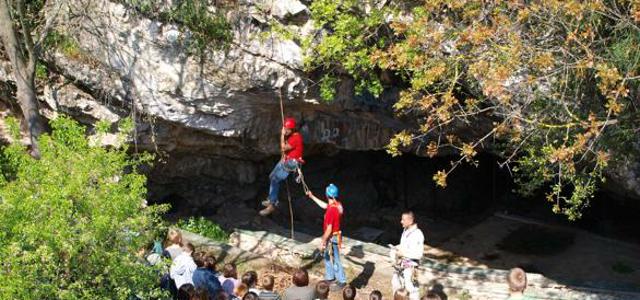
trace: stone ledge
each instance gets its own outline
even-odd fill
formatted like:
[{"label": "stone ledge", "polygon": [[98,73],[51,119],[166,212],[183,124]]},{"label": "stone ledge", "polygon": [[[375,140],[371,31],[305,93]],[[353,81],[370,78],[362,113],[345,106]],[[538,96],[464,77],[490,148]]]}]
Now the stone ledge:
[{"label": "stone ledge", "polygon": [[[507,297],[506,277],[508,270],[461,266],[457,265],[441,263],[431,259],[425,258],[418,270],[417,277],[421,287],[429,287],[439,283],[445,287],[445,292],[452,294],[468,293],[475,299],[498,299]],[[231,244],[239,248],[271,259],[290,267],[309,267],[319,261],[315,258],[318,239],[301,233],[295,233],[296,241],[287,237],[286,229],[274,229],[273,232],[242,230],[236,229],[232,235]],[[534,299],[612,300],[617,299],[640,299],[640,293],[572,286],[565,285],[535,273],[527,273],[528,281],[527,294]],[[387,256],[388,248],[380,245],[364,242],[349,238],[344,238],[343,245],[345,256],[343,263],[348,272],[364,272],[368,263],[374,265],[374,271],[390,278],[392,267]]]}]

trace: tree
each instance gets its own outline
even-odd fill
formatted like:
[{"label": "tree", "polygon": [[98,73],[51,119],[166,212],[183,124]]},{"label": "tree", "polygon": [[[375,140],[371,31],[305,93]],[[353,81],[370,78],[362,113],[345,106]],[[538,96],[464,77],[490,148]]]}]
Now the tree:
[{"label": "tree", "polygon": [[[326,34],[321,42],[313,45],[308,66],[325,71],[328,83],[336,83],[331,78],[347,73],[376,96],[380,93],[377,83],[385,72],[394,72],[397,85],[404,87],[394,107],[399,117],[417,124],[416,129],[399,132],[386,148],[393,156],[412,150],[431,157],[446,150],[458,154],[451,167],[434,174],[435,183],[445,188],[447,176],[462,162],[477,163],[474,158],[480,148],[491,151],[502,158],[500,165],[514,171],[522,193],[528,195],[548,185],[547,199],[553,203],[553,211],[564,214],[570,219],[579,218],[600,182],[605,180],[604,171],[638,154],[633,146],[640,130],[639,108],[640,52],[640,2],[624,0],[559,1],[555,0],[515,1],[446,0],[424,1],[368,1],[368,5],[351,0],[337,2],[321,0],[312,4],[312,16]],[[475,132],[474,137],[460,137],[460,129]],[[325,90],[334,87],[323,85]]]},{"label": "tree", "polygon": [[[30,154],[37,159],[40,155],[37,139],[45,130],[45,122],[39,112],[39,105],[36,97],[35,74],[36,67],[44,40],[63,1],[55,1],[51,4],[41,0],[26,1],[22,0],[11,1],[5,0],[0,0],[0,38],[6,53],[13,67],[13,73],[17,89],[16,97],[24,119],[23,126],[26,130],[30,143]],[[44,16],[46,9],[50,9],[48,18]],[[57,9],[51,9],[51,5],[57,5]]]},{"label": "tree", "polygon": [[[156,287],[159,279],[159,270],[143,264],[135,254],[140,249],[149,245],[160,230],[160,216],[167,208],[163,206],[144,206],[146,177],[136,171],[138,165],[151,157],[130,158],[126,148],[110,149],[90,145],[85,136],[85,128],[66,117],[59,117],[51,122],[52,133],[39,136],[41,159],[33,160],[18,143],[5,147],[0,158],[0,237],[4,245],[0,249],[0,279],[3,283],[0,287],[0,299],[132,299],[136,297],[140,299],[156,298],[162,295]],[[20,135],[17,122],[13,120],[10,127],[13,135]],[[126,128],[132,128],[130,121]]]}]

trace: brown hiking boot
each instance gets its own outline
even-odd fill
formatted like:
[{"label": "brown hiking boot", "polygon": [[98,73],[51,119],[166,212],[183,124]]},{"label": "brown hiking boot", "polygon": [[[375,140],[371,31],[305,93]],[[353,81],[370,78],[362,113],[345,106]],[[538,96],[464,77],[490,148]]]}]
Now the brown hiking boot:
[{"label": "brown hiking boot", "polygon": [[265,200],[261,202],[261,205],[264,207],[268,207],[271,203],[271,202],[268,198],[266,199]]},{"label": "brown hiking boot", "polygon": [[271,204],[269,204],[266,208],[260,211],[259,214],[264,217],[268,216],[276,210],[275,206]]}]

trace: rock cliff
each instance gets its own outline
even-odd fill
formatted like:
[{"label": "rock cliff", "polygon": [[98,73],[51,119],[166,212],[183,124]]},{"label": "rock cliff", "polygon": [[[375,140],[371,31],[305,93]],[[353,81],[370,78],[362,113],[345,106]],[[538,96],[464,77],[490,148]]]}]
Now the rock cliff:
[{"label": "rock cliff", "polygon": [[[74,26],[57,27],[56,31],[72,37],[76,44],[72,55],[63,49],[49,49],[44,60],[52,78],[40,91],[45,116],[51,117],[58,113],[65,113],[90,126],[100,119],[115,123],[127,116],[134,116],[137,121],[134,149],[158,152],[161,162],[151,171],[151,197],[157,199],[177,197],[193,203],[197,207],[216,206],[229,199],[248,200],[259,196],[266,175],[278,154],[278,134],[281,120],[280,99],[284,104],[285,115],[297,117],[305,140],[307,156],[336,154],[339,150],[356,151],[382,150],[394,133],[409,126],[394,118],[390,108],[397,91],[390,88],[378,99],[364,95],[354,95],[352,82],[345,80],[338,89],[336,100],[330,103],[323,103],[318,96],[318,88],[313,76],[303,71],[303,50],[299,43],[301,37],[321,35],[313,28],[307,3],[296,0],[278,0],[240,1],[225,13],[234,34],[227,48],[213,47],[196,56],[188,50],[193,35],[184,26],[145,15],[119,1],[97,0],[68,0],[68,11],[58,16]],[[625,168],[610,172],[619,192],[625,197],[640,198],[640,183],[638,179],[638,164],[629,163]],[[11,66],[5,61],[0,69],[0,78],[5,84],[11,81]],[[273,31],[274,24],[285,27],[295,36],[289,40]]]}]

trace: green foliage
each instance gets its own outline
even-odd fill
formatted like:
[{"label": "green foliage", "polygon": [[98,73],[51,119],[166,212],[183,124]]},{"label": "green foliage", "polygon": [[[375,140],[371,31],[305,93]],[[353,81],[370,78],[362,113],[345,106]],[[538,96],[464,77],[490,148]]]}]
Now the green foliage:
[{"label": "green foliage", "polygon": [[[355,93],[360,94],[366,90],[376,97],[382,93],[382,85],[375,71],[376,66],[370,57],[375,51],[387,45],[386,39],[394,39],[384,21],[385,15],[392,12],[386,8],[380,9],[373,8],[369,14],[364,13],[362,1],[349,0],[343,1],[320,0],[312,2],[310,8],[316,27],[326,29],[330,34],[326,35],[319,44],[312,46],[308,40],[303,43],[312,50],[311,59],[306,59],[305,64],[308,70],[319,69],[323,70],[326,75],[321,82],[321,97],[328,102],[336,95],[332,92],[337,84],[339,75],[346,73],[356,80]],[[377,34],[387,32],[386,36],[381,37]]]},{"label": "green foliage", "polygon": [[321,0],[311,4],[312,19],[323,34],[321,42],[305,41],[305,66],[324,75],[320,81],[320,95],[327,100],[332,99],[341,78],[348,76],[355,80],[356,92],[365,90],[379,96],[390,74],[395,74],[395,85],[403,89],[394,107],[398,117],[418,125],[413,130],[400,132],[390,142],[386,150],[394,156],[416,148],[432,158],[443,150],[459,154],[448,170],[440,170],[432,177],[440,187],[446,187],[447,176],[461,163],[477,164],[474,158],[480,148],[489,148],[504,158],[500,165],[513,169],[523,194],[532,195],[545,188],[554,212],[566,215],[571,221],[580,218],[582,210],[587,207],[608,168],[622,164],[639,154],[633,146],[640,131],[639,107],[636,100],[640,95],[640,26],[640,2],[623,0],[611,1],[546,0],[528,1],[456,1],[438,0],[381,2],[371,1],[337,1]]},{"label": "green foliage", "polygon": [[[156,287],[158,274],[156,269],[145,266],[135,254],[141,247],[147,247],[153,240],[160,220],[159,215],[167,209],[162,206],[144,207],[146,177],[136,172],[136,167],[145,160],[128,158],[127,149],[108,149],[90,146],[85,137],[85,129],[67,117],[59,117],[51,122],[52,133],[40,136],[41,159],[33,160],[21,145],[15,143],[3,149],[2,174],[6,180],[0,180],[0,238],[4,245],[0,250],[1,264],[0,279],[3,283],[0,287],[0,299],[130,299],[135,296],[144,299],[161,297],[161,293]],[[18,122],[12,121],[10,126],[16,126]]]},{"label": "green foliage", "polygon": [[77,41],[71,37],[63,33],[57,31],[52,30],[48,34],[45,39],[44,43],[44,47],[49,48],[56,48],[60,50],[65,56],[73,58],[80,58],[82,55],[79,45]]},{"label": "green foliage", "polygon": [[320,83],[320,92],[321,98],[325,101],[330,101],[334,99],[336,91],[336,86],[338,83],[338,79],[328,74],[326,74],[321,78]]},{"label": "green foliage", "polygon": [[188,220],[180,219],[176,225],[180,228],[203,236],[217,241],[224,242],[228,242],[229,234],[223,230],[220,226],[209,220],[202,217],[196,218],[191,216]]},{"label": "green foliage", "polygon": [[38,61],[38,62],[36,65],[35,71],[36,79],[41,80],[46,80],[48,77],[48,70],[47,68],[42,62]]},{"label": "green foliage", "polygon": [[160,1],[146,0],[121,0],[120,2],[130,7],[134,8],[147,17],[156,18],[164,22],[176,23],[181,25],[190,30],[191,36],[189,41],[190,45],[189,49],[193,52],[200,54],[207,48],[220,49],[226,49],[233,38],[232,33],[231,26],[227,20],[221,8],[216,8],[215,12],[210,11],[210,2],[206,0],[184,1],[178,1],[174,3],[168,8],[164,8],[164,2]]},{"label": "green foliage", "polygon": [[111,124],[109,121],[105,120],[101,120],[96,123],[95,128],[96,132],[101,133],[108,133],[111,127],[112,122]]}]

